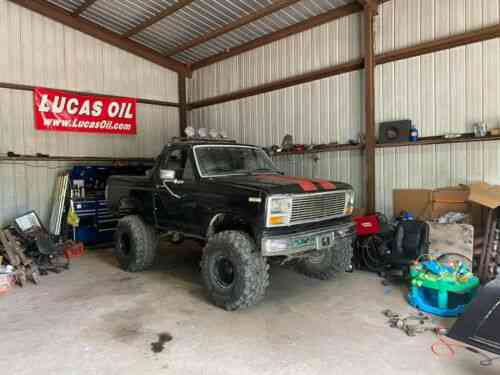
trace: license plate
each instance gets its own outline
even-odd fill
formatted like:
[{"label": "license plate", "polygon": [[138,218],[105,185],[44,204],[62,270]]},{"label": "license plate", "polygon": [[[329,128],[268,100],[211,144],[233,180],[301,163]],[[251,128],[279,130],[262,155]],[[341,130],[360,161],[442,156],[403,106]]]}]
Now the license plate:
[{"label": "license plate", "polygon": [[314,245],[314,238],[308,237],[307,238],[293,239],[291,243],[291,247],[294,249],[299,249],[307,246]]},{"label": "license plate", "polygon": [[317,248],[318,250],[332,247],[333,243],[333,235],[332,233],[328,233],[328,234],[319,235],[317,238]]}]

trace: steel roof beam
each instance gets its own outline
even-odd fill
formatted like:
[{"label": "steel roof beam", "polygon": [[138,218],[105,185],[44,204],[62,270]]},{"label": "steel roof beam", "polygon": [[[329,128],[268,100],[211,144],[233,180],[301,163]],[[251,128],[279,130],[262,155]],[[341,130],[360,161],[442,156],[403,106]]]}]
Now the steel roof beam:
[{"label": "steel roof beam", "polygon": [[262,8],[252,13],[246,15],[217,29],[211,31],[176,47],[168,51],[165,55],[168,56],[173,56],[181,52],[206,42],[210,40],[239,28],[275,12],[292,5],[301,0],[276,0],[270,5]]},{"label": "steel roof beam", "polygon": [[[196,70],[212,64],[240,54],[274,42],[283,39],[287,37],[333,21],[362,11],[363,7],[359,3],[356,2],[335,8],[300,22],[253,40],[220,53],[208,57],[193,63],[190,69]],[[379,0],[377,4],[382,4],[390,0]]]},{"label": "steel roof beam", "polygon": [[94,4],[97,0],[87,0],[85,1],[71,14],[75,17],[77,17],[82,13],[88,8]]},{"label": "steel roof beam", "polygon": [[377,0],[356,0],[364,7],[366,7],[377,8],[378,6]]},{"label": "steel roof beam", "polygon": [[114,46],[166,68],[182,73],[190,74],[190,70],[187,65],[173,59],[165,56],[151,49],[129,39],[125,39],[120,35],[96,24],[80,17],[75,17],[72,13],[68,12],[61,8],[44,1],[38,0],[9,0],[11,2],[59,22]]},{"label": "steel roof beam", "polygon": [[[337,75],[360,70],[365,68],[365,63],[364,58],[360,58],[353,61],[319,69],[301,74],[297,76],[290,77],[233,92],[188,103],[189,110],[223,103],[269,92]],[[418,44],[414,46],[400,49],[379,54],[374,56],[375,65],[379,65],[424,55],[462,46],[493,39],[500,38],[500,24],[499,24],[472,31],[471,31]]]},{"label": "steel roof beam", "polygon": [[127,32],[123,34],[123,38],[129,38],[145,29],[154,24],[171,15],[177,11],[193,2],[193,0],[181,0],[169,7],[168,7],[156,15],[148,19],[142,23],[136,26]]},{"label": "steel roof beam", "polygon": [[192,70],[196,70],[231,57],[251,50],[301,32],[305,31],[309,29],[358,12],[362,11],[362,6],[356,3],[352,3],[326,12],[272,33],[235,47],[228,50],[196,62],[192,64]]}]

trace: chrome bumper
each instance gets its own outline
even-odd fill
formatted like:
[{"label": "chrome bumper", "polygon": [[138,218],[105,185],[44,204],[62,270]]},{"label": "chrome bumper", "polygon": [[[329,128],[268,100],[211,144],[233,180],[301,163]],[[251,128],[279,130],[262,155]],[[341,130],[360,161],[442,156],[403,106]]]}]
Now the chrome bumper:
[{"label": "chrome bumper", "polygon": [[348,238],[355,236],[355,223],[350,223],[341,225],[324,228],[317,230],[287,235],[277,236],[263,237],[261,241],[261,251],[263,256],[276,256],[291,255],[317,249],[322,245],[318,243],[323,238],[331,236],[331,241],[332,247],[335,246],[336,241],[341,239]]}]

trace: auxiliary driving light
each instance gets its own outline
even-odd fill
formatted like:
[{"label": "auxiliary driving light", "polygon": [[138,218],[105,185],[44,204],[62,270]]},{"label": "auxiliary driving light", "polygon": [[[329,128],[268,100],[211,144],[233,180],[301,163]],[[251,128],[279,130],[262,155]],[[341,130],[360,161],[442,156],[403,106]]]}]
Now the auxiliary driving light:
[{"label": "auxiliary driving light", "polygon": [[186,126],[184,133],[185,131],[186,136],[189,138],[191,138],[195,136],[196,132],[194,128],[195,127],[189,126],[187,128]]},{"label": "auxiliary driving light", "polygon": [[200,128],[198,131],[198,135],[202,138],[207,138],[208,136],[208,130],[205,128]]}]

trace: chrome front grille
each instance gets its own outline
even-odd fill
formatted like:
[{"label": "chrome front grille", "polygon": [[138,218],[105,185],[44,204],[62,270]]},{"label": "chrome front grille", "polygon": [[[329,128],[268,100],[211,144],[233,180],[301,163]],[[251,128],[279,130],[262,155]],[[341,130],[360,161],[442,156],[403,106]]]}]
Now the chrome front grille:
[{"label": "chrome front grille", "polygon": [[346,191],[331,191],[333,192],[295,195],[292,198],[292,212],[290,222],[292,224],[304,223],[318,221],[343,216],[345,215],[346,201]]}]

